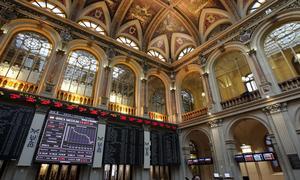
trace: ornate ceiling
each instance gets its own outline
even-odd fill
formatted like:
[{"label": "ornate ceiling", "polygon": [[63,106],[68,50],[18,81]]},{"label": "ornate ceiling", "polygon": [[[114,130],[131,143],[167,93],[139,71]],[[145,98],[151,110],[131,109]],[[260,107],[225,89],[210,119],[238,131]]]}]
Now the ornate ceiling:
[{"label": "ornate ceiling", "polygon": [[256,0],[47,0],[44,1],[57,5],[65,13],[67,18],[77,22],[84,20],[88,20],[100,25],[107,35],[115,39],[121,36],[126,37],[132,40],[138,45],[140,50],[147,52],[151,49],[156,51],[163,55],[165,59],[175,61],[182,50],[188,47],[196,47],[218,33],[246,16],[248,8]]}]

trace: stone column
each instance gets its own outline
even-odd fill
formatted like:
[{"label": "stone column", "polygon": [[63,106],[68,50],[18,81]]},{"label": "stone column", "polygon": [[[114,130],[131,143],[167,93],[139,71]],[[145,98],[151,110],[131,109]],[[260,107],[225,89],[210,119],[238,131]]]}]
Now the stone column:
[{"label": "stone column", "polygon": [[172,123],[177,123],[181,122],[182,118],[181,120],[181,116],[179,116],[179,113],[177,111],[178,105],[180,108],[180,101],[177,102],[176,99],[176,90],[175,88],[171,88],[171,102],[170,102],[172,106],[172,108],[170,114],[172,114],[170,118],[169,116],[169,121]]},{"label": "stone column", "polygon": [[202,80],[206,97],[207,107],[209,112],[213,111],[213,105],[214,103],[211,91],[211,86],[210,88],[208,77],[208,73],[203,73],[201,77],[202,77]]},{"label": "stone column", "polygon": [[274,132],[275,139],[277,143],[279,152],[277,154],[283,157],[279,158],[283,160],[281,162],[284,167],[285,171],[284,173],[287,178],[293,180],[300,176],[300,171],[292,169],[291,162],[290,164],[289,157],[294,156],[298,157],[299,159],[299,148],[300,146],[298,138],[297,140],[297,135],[288,117],[286,119],[285,116],[285,112],[287,111],[286,106],[286,104],[274,104],[264,108],[263,110],[266,114],[270,123],[273,134]]},{"label": "stone column", "polygon": [[179,142],[180,149],[179,147],[180,153],[180,165],[178,169],[180,171],[176,173],[178,175],[176,176],[175,176],[171,179],[178,180],[184,180],[186,176],[187,177],[190,179],[192,178],[192,174],[187,164],[187,159],[190,158],[190,147],[186,147],[185,144],[182,130],[178,130]]},{"label": "stone column", "polygon": [[56,52],[56,53],[52,60],[50,59],[48,63],[49,63],[49,66],[48,71],[45,78],[44,85],[44,86],[41,91],[41,95],[48,97],[51,97],[56,98],[58,90],[59,90],[61,84],[60,79],[60,77],[63,77],[63,68],[64,64],[63,60],[65,55],[65,51],[63,50],[58,49]]},{"label": "stone column", "polygon": [[263,69],[260,64],[256,54],[256,51],[253,49],[249,51],[248,54],[250,57],[252,61],[249,62],[253,64],[249,64],[250,66],[252,65],[254,69],[256,74],[257,74],[256,79],[259,82],[257,82],[260,89],[259,89],[262,96],[266,96],[274,94],[272,89],[272,85],[267,79],[267,77]]},{"label": "stone column", "polygon": [[104,72],[103,81],[101,86],[102,88],[101,93],[100,106],[103,108],[107,109],[107,108],[109,101],[109,91],[108,93],[109,88],[109,84],[108,84],[111,71],[111,67],[107,66],[104,68]]},{"label": "stone column", "polygon": [[143,108],[142,107],[143,111],[143,113],[142,111],[144,117],[149,117],[148,110],[148,86],[147,79],[144,78],[140,81],[142,81],[142,95],[141,102],[142,100],[141,104]]},{"label": "stone column", "polygon": [[236,142],[233,140],[228,140],[224,143],[226,144],[226,148],[228,159],[230,166],[229,168],[233,171],[232,172],[231,176],[236,177],[240,177],[240,179],[242,175],[240,169],[238,162],[237,164],[234,158],[236,154],[238,154],[236,147]]},{"label": "stone column", "polygon": [[229,152],[227,150],[224,137],[222,120],[215,120],[209,122],[209,126],[211,127],[211,131],[212,141],[214,153],[214,161],[215,173],[219,173],[221,175],[219,176],[224,176],[224,173],[230,173],[230,175],[236,179],[240,179],[241,177],[240,172],[237,168],[233,167],[235,166],[233,159],[234,159],[234,151],[232,151],[232,147],[231,146],[235,144],[231,144],[230,148],[228,148]]}]

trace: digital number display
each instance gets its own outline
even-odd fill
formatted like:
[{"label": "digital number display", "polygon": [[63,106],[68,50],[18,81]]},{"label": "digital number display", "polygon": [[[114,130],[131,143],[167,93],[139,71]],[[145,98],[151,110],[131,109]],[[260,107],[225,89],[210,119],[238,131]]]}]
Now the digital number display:
[{"label": "digital number display", "polygon": [[93,154],[95,146],[96,135],[97,131],[97,121],[93,118],[85,117],[57,111],[53,111],[51,110],[48,115],[45,127],[43,134],[36,157],[36,162],[60,163],[83,164],[91,164],[93,159]]}]

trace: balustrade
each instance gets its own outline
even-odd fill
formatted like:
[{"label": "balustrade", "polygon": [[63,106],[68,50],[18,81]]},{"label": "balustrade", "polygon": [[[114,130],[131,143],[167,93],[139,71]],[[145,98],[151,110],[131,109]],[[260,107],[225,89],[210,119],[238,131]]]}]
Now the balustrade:
[{"label": "balustrade", "polygon": [[151,119],[161,121],[167,121],[167,115],[161,114],[162,113],[152,112],[148,112],[148,114],[150,118]]},{"label": "balustrade", "polygon": [[91,106],[93,105],[93,97],[91,97],[83,96],[68,92],[60,90],[59,90],[57,95],[57,99],[65,101],[67,101],[79,104]]},{"label": "balustrade", "polygon": [[110,102],[108,106],[108,108],[109,110],[118,112],[131,115],[135,115],[135,108],[133,107],[128,106],[120,104]]},{"label": "balustrade", "polygon": [[203,108],[201,109],[197,109],[197,110],[185,113],[182,115],[182,120],[184,121],[188,121],[195,118],[200,116],[207,115],[208,110],[207,108]]},{"label": "balustrade", "polygon": [[245,93],[238,97],[230,99],[230,100],[225,101],[221,102],[221,105],[223,109],[225,109],[239,105],[249,102],[254,101],[261,98],[261,96],[258,90],[257,91],[249,92]]},{"label": "balustrade", "polygon": [[9,78],[0,76],[0,87],[10,89],[24,92],[29,93],[35,94],[37,92],[38,86],[34,84],[22,81]]},{"label": "balustrade", "polygon": [[292,79],[279,83],[279,86],[282,92],[288,91],[294,89],[295,89],[300,87],[300,76],[299,76],[297,77],[296,77]]}]

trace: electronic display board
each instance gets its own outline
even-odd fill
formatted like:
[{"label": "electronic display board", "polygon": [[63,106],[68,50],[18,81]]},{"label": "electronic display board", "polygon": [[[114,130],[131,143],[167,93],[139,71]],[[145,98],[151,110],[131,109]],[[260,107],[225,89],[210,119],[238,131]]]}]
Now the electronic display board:
[{"label": "electronic display board", "polygon": [[272,161],[276,160],[275,156],[273,152],[266,152],[262,153],[253,153],[241,154],[235,155],[235,158],[236,162],[240,163],[243,162],[257,162],[268,161]]},{"label": "electronic display board", "polygon": [[51,110],[49,112],[44,130],[39,146],[36,157],[36,162],[51,163],[59,163],[82,164],[91,164],[93,159],[93,155],[95,144],[97,129],[97,121],[93,118],[76,115],[71,114],[58,111]]},{"label": "electronic display board", "polygon": [[28,133],[32,122],[35,110],[33,108],[20,106],[1,102],[0,105],[0,160],[18,159],[21,153]]},{"label": "electronic display board", "polygon": [[203,158],[188,159],[187,161],[187,164],[190,165],[208,165],[213,164],[213,161],[211,157],[205,157]]}]

